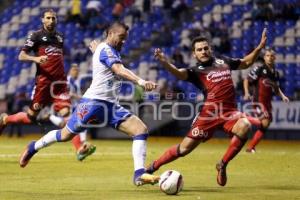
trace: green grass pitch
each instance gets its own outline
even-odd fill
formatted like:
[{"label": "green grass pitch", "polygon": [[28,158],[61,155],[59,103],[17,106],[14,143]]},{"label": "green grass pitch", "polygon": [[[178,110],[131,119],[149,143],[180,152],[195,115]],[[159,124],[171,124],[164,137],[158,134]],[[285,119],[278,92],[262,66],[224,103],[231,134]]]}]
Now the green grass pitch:
[{"label": "green grass pitch", "polygon": [[[221,158],[227,147],[229,140],[211,140],[204,144],[200,144],[198,148],[189,155],[165,166],[160,169],[157,174],[169,169],[174,169],[182,173],[184,180],[184,190],[176,196],[168,196],[161,192],[156,184],[137,187],[132,184],[133,165],[131,154],[131,141],[125,140],[97,140],[92,141],[97,147],[96,153],[82,162],[77,161],[71,143],[56,144],[49,148],[40,151],[24,169],[19,167],[18,162],[19,156],[25,146],[32,138],[27,137],[20,139],[11,139],[1,135],[0,140],[0,200],[42,200],[46,199],[57,200],[92,200],[96,199],[111,200],[147,200],[151,199],[160,200],[170,199],[183,200],[284,200],[300,199],[300,143],[283,141],[264,141],[259,145],[257,154],[247,154],[244,150],[228,165],[228,182],[226,187],[217,186],[215,164]],[[156,158],[168,147],[179,142],[182,138],[149,138],[147,163]]]}]

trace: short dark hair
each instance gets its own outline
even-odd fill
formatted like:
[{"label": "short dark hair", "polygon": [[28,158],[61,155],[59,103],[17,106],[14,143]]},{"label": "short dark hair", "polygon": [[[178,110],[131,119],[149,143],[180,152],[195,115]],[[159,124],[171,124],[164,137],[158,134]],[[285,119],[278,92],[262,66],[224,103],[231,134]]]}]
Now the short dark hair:
[{"label": "short dark hair", "polygon": [[41,13],[41,18],[44,18],[45,14],[45,13],[50,12],[51,13],[55,13],[56,15],[56,13],[53,9],[49,8],[44,9]]},{"label": "short dark hair", "polygon": [[108,36],[108,33],[113,29],[117,27],[121,27],[125,29],[127,32],[129,30],[129,26],[124,23],[120,21],[117,21],[113,23],[106,29],[106,36]]},{"label": "short dark hair", "polygon": [[273,49],[275,48],[270,47],[266,47],[264,51],[264,53],[267,52],[272,52],[276,53],[277,52]]},{"label": "short dark hair", "polygon": [[202,36],[197,36],[199,37],[195,37],[192,41],[192,49],[194,52],[195,48],[195,44],[198,42],[208,42],[206,43],[210,44],[208,39],[207,38]]}]

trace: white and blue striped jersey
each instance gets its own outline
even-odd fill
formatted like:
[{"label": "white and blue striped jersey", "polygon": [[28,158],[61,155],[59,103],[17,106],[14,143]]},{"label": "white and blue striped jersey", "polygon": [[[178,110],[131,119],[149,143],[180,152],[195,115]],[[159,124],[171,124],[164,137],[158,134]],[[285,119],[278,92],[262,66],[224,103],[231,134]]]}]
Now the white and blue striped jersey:
[{"label": "white and blue striped jersey", "polygon": [[114,103],[118,103],[118,98],[122,82],[120,78],[113,73],[111,69],[112,65],[116,63],[122,63],[120,53],[115,49],[104,42],[101,42],[97,47],[93,55],[92,62],[93,69],[92,82],[90,86],[87,90],[83,96],[83,98],[95,99],[108,101]]}]

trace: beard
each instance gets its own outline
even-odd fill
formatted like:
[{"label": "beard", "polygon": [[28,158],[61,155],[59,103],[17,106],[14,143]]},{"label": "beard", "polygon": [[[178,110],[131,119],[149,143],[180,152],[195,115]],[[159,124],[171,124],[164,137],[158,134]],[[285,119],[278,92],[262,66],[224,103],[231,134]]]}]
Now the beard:
[{"label": "beard", "polygon": [[46,29],[51,32],[54,31],[56,26],[54,25],[49,25],[45,27],[47,28]]},{"label": "beard", "polygon": [[123,45],[122,44],[118,44],[115,46],[116,50],[121,51]]}]

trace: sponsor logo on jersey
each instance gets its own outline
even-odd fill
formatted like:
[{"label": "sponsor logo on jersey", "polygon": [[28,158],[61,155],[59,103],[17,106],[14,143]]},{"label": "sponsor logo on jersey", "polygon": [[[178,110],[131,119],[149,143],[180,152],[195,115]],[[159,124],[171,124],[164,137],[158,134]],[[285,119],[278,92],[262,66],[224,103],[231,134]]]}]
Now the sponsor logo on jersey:
[{"label": "sponsor logo on jersey", "polygon": [[40,110],[43,106],[42,105],[38,103],[34,103],[33,106],[34,110]]},{"label": "sponsor logo on jersey", "polygon": [[27,39],[25,45],[26,46],[33,47],[34,46],[34,42],[29,39]]},{"label": "sponsor logo on jersey", "polygon": [[192,129],[192,136],[196,137],[200,136],[201,138],[204,134],[204,131],[199,129],[198,127],[194,127],[196,128]]},{"label": "sponsor logo on jersey", "polygon": [[48,55],[62,55],[63,53],[62,49],[56,47],[49,45],[51,46],[49,46],[45,49],[45,53]]},{"label": "sponsor logo on jersey", "polygon": [[223,65],[225,63],[224,60],[218,59],[217,58],[215,62],[218,64]]},{"label": "sponsor logo on jersey", "polygon": [[267,87],[271,87],[274,88],[275,87],[275,83],[269,79],[263,79],[262,83]]},{"label": "sponsor logo on jersey", "polygon": [[197,67],[199,68],[197,69],[203,70],[205,68],[201,65]]},{"label": "sponsor logo on jersey", "polygon": [[113,80],[109,79],[111,80],[107,80],[107,87],[110,88],[112,87],[114,83]]},{"label": "sponsor logo on jersey", "polygon": [[231,74],[230,70],[225,70],[221,71],[212,71],[208,73],[206,77],[208,81],[217,82],[228,79],[231,79]]},{"label": "sponsor logo on jersey", "polygon": [[42,38],[43,41],[47,41],[47,37],[45,36],[43,37]]},{"label": "sponsor logo on jersey", "polygon": [[107,48],[106,47],[105,51],[107,55],[107,57],[112,58],[110,57],[115,57],[115,56],[111,49]]}]

